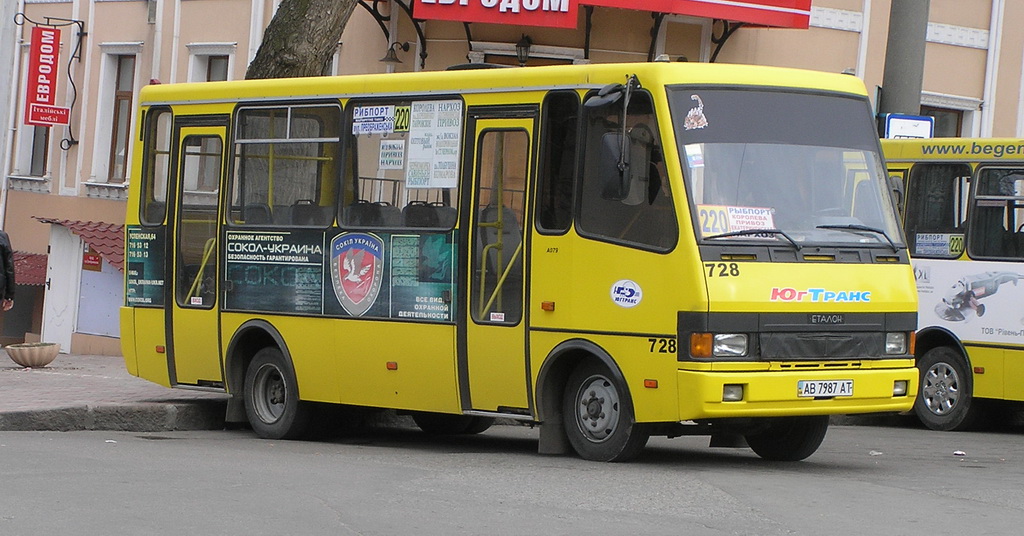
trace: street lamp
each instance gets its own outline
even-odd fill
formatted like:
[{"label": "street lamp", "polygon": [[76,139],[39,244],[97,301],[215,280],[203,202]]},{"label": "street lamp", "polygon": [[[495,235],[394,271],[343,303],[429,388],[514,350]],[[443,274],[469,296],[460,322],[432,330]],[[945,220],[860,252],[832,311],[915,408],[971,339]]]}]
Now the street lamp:
[{"label": "street lamp", "polygon": [[408,52],[410,45],[408,42],[393,42],[389,47],[385,56],[378,61],[390,64],[403,63],[397,56],[396,52],[396,48],[401,48],[404,52]]},{"label": "street lamp", "polygon": [[525,66],[529,58],[530,49],[532,44],[531,38],[523,33],[521,38],[515,45],[517,59],[518,59],[520,66]]}]

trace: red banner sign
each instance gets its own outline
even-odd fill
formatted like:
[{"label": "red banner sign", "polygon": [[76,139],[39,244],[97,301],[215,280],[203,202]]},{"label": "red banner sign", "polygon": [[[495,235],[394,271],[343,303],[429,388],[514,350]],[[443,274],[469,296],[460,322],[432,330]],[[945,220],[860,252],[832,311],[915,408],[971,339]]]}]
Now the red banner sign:
[{"label": "red banner sign", "polygon": [[644,0],[640,2],[633,0],[578,0],[581,4],[658,12],[743,22],[767,26],[808,29],[812,0]]},{"label": "red banner sign", "polygon": [[768,26],[807,29],[809,24],[811,0],[459,0],[414,0],[414,14],[417,19],[446,20],[514,25],[541,26],[568,28],[576,28],[578,5],[588,5],[647,11],[744,22]]},{"label": "red banner sign", "polygon": [[414,14],[417,19],[446,20],[465,22],[475,22],[511,25],[536,26],[567,28],[575,28],[577,23],[578,0],[414,0]]},{"label": "red banner sign", "polygon": [[51,126],[55,124],[67,124],[68,114],[65,108],[55,106],[57,85],[57,78],[61,31],[56,28],[41,26],[34,26],[31,32],[27,81],[25,120],[26,124],[38,126]]}]

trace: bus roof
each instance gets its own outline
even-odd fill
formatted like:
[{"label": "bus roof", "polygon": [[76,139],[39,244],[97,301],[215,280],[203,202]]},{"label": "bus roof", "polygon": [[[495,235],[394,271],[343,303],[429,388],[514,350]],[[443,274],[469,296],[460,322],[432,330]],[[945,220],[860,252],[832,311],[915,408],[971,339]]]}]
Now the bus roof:
[{"label": "bus roof", "polygon": [[806,70],[761,66],[678,62],[673,62],[575,65],[417,72],[258,80],[151,85],[144,87],[139,95],[142,106],[162,104],[235,102],[239,100],[262,100],[291,97],[335,97],[340,98],[372,94],[378,96],[415,93],[515,92],[545,90],[562,87],[599,87],[611,83],[624,82],[627,74],[636,74],[643,85],[650,87],[677,84],[714,84],[804,88],[866,96],[866,90],[860,79],[849,75]]},{"label": "bus roof", "polygon": [[925,139],[881,139],[884,156],[887,161],[998,161],[1024,160],[1024,139],[1016,138],[929,138]]}]

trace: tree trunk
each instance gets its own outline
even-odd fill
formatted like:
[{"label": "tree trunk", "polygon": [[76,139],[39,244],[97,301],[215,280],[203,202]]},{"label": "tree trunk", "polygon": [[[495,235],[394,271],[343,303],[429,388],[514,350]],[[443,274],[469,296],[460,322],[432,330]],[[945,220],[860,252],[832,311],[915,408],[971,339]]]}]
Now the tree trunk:
[{"label": "tree trunk", "polygon": [[322,75],[336,49],[345,26],[356,4],[356,0],[283,0],[265,32],[260,46],[245,75],[245,79],[257,79],[318,76]]}]

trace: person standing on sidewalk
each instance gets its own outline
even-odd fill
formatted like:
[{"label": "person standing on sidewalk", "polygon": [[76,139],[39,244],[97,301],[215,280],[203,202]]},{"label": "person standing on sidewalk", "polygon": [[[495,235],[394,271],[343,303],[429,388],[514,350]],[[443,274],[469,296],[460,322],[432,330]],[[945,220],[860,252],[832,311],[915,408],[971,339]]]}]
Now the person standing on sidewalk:
[{"label": "person standing on sidewalk", "polygon": [[4,231],[0,229],[0,263],[3,263],[0,267],[0,296],[2,300],[0,307],[3,311],[10,311],[14,304],[15,276],[15,269],[13,253],[13,249],[8,234]]}]

